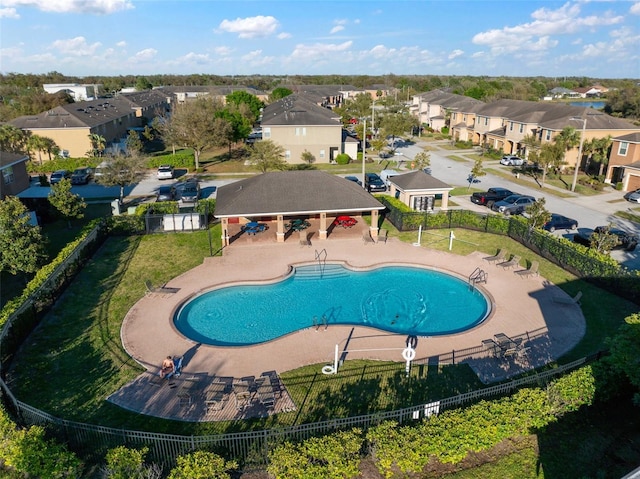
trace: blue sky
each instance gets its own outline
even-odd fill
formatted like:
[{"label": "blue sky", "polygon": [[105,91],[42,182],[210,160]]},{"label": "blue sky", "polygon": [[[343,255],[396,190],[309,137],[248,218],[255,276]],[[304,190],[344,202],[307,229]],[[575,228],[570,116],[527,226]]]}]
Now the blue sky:
[{"label": "blue sky", "polygon": [[114,0],[0,0],[0,72],[43,73],[57,71],[67,75],[175,74],[268,75],[302,74],[433,75],[583,76],[603,78],[640,78],[640,1],[570,1],[566,2],[526,0],[486,1],[482,0],[412,1],[316,1]]}]

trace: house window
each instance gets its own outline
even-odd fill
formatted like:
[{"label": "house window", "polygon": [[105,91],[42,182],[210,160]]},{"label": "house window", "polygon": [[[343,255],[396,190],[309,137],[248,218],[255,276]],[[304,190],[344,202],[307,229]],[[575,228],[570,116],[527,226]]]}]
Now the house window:
[{"label": "house window", "polygon": [[524,124],[520,124],[519,133],[523,133],[524,128]]},{"label": "house window", "polygon": [[618,153],[619,156],[626,156],[629,144],[628,142],[620,142]]},{"label": "house window", "polygon": [[4,184],[8,185],[14,182],[14,177],[13,170],[11,166],[8,167],[2,170]]},{"label": "house window", "polygon": [[513,131],[513,122],[510,122],[510,125],[509,130],[512,131]]},{"label": "house window", "polygon": [[485,119],[485,126],[489,125],[488,124],[488,117],[485,117],[484,121]]},{"label": "house window", "polygon": [[291,154],[290,150],[286,150],[285,153],[285,159],[288,160],[291,158]]},{"label": "house window", "polygon": [[263,128],[262,135],[263,133],[263,138],[269,138],[271,137],[271,133],[270,128]]},{"label": "house window", "polygon": [[551,130],[546,130],[546,139],[548,142],[551,138]]},{"label": "house window", "polygon": [[465,114],[463,117],[463,121],[466,122],[467,120],[467,118]]},{"label": "house window", "polygon": [[295,130],[295,135],[298,136],[306,136],[306,127],[296,127]]},{"label": "house window", "polygon": [[320,158],[323,159],[325,158],[325,150],[320,150],[319,155]]}]

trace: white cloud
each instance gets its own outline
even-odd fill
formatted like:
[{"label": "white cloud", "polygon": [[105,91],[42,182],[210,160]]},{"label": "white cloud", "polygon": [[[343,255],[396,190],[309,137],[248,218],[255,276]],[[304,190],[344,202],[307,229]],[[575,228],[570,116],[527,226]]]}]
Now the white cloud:
[{"label": "white cloud", "polygon": [[2,5],[6,7],[32,7],[45,12],[66,13],[107,14],[115,13],[119,11],[133,9],[134,7],[130,0],[29,0],[2,0]]},{"label": "white cloud", "polygon": [[324,58],[328,56],[333,55],[336,53],[344,52],[352,46],[353,42],[351,41],[347,41],[340,44],[326,44],[318,43],[310,45],[308,44],[297,44],[291,55],[292,58],[301,59],[307,61],[320,58]]},{"label": "white cloud", "polygon": [[78,56],[90,56],[95,55],[96,51],[102,44],[99,41],[89,45],[84,37],[79,36],[71,39],[63,39],[54,41],[50,46],[49,49],[54,49],[65,55]]},{"label": "white cloud", "polygon": [[344,30],[346,28],[342,25],[336,25],[330,30],[330,34],[334,34]]},{"label": "white cloud", "polygon": [[486,52],[482,51],[478,51],[480,52],[476,52],[471,55],[472,58],[482,58],[486,56]]},{"label": "white cloud", "polygon": [[116,45],[118,47],[123,48],[127,46],[127,42],[125,41],[119,41],[121,42],[117,42]]},{"label": "white cloud", "polygon": [[238,18],[235,20],[223,20],[220,24],[218,28],[220,31],[232,33],[237,33],[240,38],[248,39],[262,37],[267,37],[275,33],[279,26],[279,22],[272,16],[255,16],[257,17]]},{"label": "white cloud", "polygon": [[20,16],[15,8],[0,8],[0,18],[5,18],[18,19],[21,17]]},{"label": "white cloud", "polygon": [[630,13],[636,15],[640,15],[640,2],[637,2],[632,5],[629,10]]},{"label": "white cloud", "polygon": [[215,47],[214,49],[214,53],[219,56],[230,56],[233,51],[233,49],[229,47],[225,46],[221,46],[219,47]]},{"label": "white cloud", "polygon": [[450,60],[460,56],[464,54],[464,51],[459,49],[455,49],[448,55],[448,59],[450,59]]},{"label": "white cloud", "polygon": [[277,35],[278,40],[279,39],[282,40],[287,39],[292,37],[291,33],[283,32]]},{"label": "white cloud", "polygon": [[480,45],[487,45],[491,50],[491,54],[498,55],[524,50],[536,51],[552,48],[559,43],[555,40],[551,40],[550,36],[575,33],[586,28],[591,29],[598,26],[606,26],[620,23],[624,20],[624,16],[615,16],[609,12],[605,12],[601,15],[580,17],[580,5],[568,3],[555,10],[540,8],[532,13],[533,22],[525,23],[511,27],[505,27],[501,29],[494,29],[476,34],[472,39],[473,43]]},{"label": "white cloud", "polygon": [[182,64],[196,64],[198,65],[209,64],[211,60],[208,54],[200,54],[191,52],[177,59],[177,63]]},{"label": "white cloud", "polygon": [[151,60],[157,55],[158,51],[152,48],[148,48],[140,51],[135,54],[131,59],[131,60],[136,61],[147,61]]}]

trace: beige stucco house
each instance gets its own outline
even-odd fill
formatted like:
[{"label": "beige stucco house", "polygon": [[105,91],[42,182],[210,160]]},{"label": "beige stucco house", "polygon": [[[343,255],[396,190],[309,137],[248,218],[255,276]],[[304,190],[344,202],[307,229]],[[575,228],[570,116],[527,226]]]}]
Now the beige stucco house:
[{"label": "beige stucco house", "polygon": [[315,163],[330,163],[334,161],[337,155],[344,152],[343,133],[343,127],[340,116],[329,109],[319,106],[300,94],[292,94],[265,107],[263,113],[261,123],[263,140],[271,140],[285,148],[285,160],[290,163],[303,163],[302,154],[306,151],[310,152],[315,158]]},{"label": "beige stucco house", "polygon": [[475,117],[472,112],[480,106],[484,105],[484,102],[466,96],[455,94],[442,90],[434,90],[429,92],[413,96],[410,111],[413,115],[417,117],[421,125],[425,125],[436,131],[441,131],[446,126],[459,124],[459,128],[454,136],[464,141],[469,138],[461,123],[464,123],[464,127],[472,126]]},{"label": "beige stucco house", "polygon": [[613,142],[609,158],[608,167],[606,173],[605,181],[615,183],[622,182],[622,191],[632,191],[640,188],[640,131],[613,138]]},{"label": "beige stucco house", "polygon": [[106,141],[107,147],[124,142],[129,129],[142,127],[159,115],[166,113],[169,107],[167,95],[152,89],[151,91],[121,94],[113,98],[85,101],[59,106],[37,115],[22,116],[11,121],[11,124],[23,130],[28,130],[33,134],[52,139],[61,150],[67,150],[70,157],[83,157],[92,149],[90,135],[95,134],[102,136]]}]

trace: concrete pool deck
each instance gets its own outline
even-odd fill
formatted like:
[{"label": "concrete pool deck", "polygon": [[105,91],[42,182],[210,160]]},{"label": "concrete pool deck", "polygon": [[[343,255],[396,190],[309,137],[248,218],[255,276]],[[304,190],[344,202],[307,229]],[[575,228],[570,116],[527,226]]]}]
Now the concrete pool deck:
[{"label": "concrete pool deck", "polygon": [[[172,293],[152,293],[145,296],[132,307],[123,321],[121,336],[124,347],[131,357],[147,370],[145,381],[157,373],[162,360],[168,355],[185,357],[183,376],[194,375],[239,378],[247,376],[259,377],[265,371],[285,372],[306,365],[319,363],[332,364],[336,343],[341,353],[348,344],[348,359],[364,358],[382,360],[403,361],[401,353],[408,337],[369,328],[331,325],[326,329],[312,327],[263,344],[240,347],[219,347],[196,343],[182,336],[173,325],[174,314],[184,302],[195,295],[219,286],[238,282],[278,280],[288,274],[292,265],[317,262],[316,255],[326,255],[326,263],[343,262],[356,268],[364,268],[385,264],[419,265],[453,274],[466,280],[477,267],[488,273],[488,281],[479,286],[492,300],[492,313],[483,323],[465,332],[449,335],[417,338],[416,360],[436,364],[450,361],[453,352],[480,347],[483,340],[492,338],[499,333],[524,339],[524,345],[529,348],[523,360],[508,360],[489,357],[485,351],[470,355],[465,359],[485,383],[500,380],[554,360],[572,349],[585,334],[585,319],[577,304],[561,304],[553,298],[569,296],[540,276],[521,277],[513,272],[524,268],[502,268],[483,260],[486,254],[475,252],[465,257],[404,243],[392,238],[385,243],[364,244],[361,237],[316,241],[312,247],[301,246],[298,242],[272,243],[236,243],[225,249],[223,256],[206,258],[201,265],[171,280],[166,286],[176,290]],[[133,410],[143,410],[127,392],[125,387],[109,399],[115,403]],[[153,401],[145,399],[146,408]],[[274,317],[277,321],[278,311],[273,310]],[[162,417],[163,413],[147,412]]]}]

